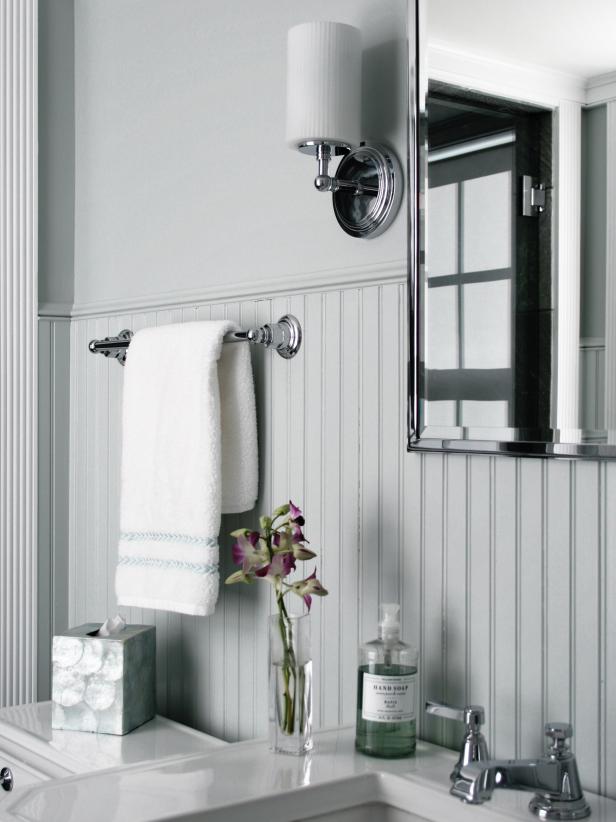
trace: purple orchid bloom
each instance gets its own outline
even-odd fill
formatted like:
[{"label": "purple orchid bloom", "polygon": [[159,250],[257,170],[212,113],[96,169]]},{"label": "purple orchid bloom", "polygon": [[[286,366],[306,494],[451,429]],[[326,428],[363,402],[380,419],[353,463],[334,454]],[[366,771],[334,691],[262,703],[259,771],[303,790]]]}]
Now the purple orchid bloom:
[{"label": "purple orchid bloom", "polygon": [[244,534],[238,534],[235,542],[232,547],[232,558],[234,563],[242,566],[243,571],[246,572],[253,568],[261,566],[268,561],[267,546],[261,545],[261,540],[259,532],[254,531]]},{"label": "purple orchid bloom", "polygon": [[309,611],[312,603],[312,596],[326,596],[328,592],[316,577],[316,567],[312,574],[307,578],[292,585],[292,589],[297,595],[302,597]]},{"label": "purple orchid bloom", "polygon": [[316,556],[315,552],[312,551],[303,544],[306,540],[299,526],[294,525],[292,529],[287,528],[281,532],[275,533],[272,538],[273,549],[275,554],[292,553],[296,559],[305,561]]},{"label": "purple orchid bloom", "polygon": [[299,525],[294,523],[292,526],[292,542],[295,544],[303,542],[308,542],[305,537]]},{"label": "purple orchid bloom", "polygon": [[295,523],[299,526],[304,526],[305,522],[301,509],[294,505],[292,501],[289,501],[289,517],[291,522]]},{"label": "purple orchid bloom", "polygon": [[266,578],[273,583],[276,578],[284,578],[290,574],[295,568],[295,559],[292,554],[286,553],[279,553],[274,555],[272,561],[267,565],[256,570],[255,572],[258,577]]}]

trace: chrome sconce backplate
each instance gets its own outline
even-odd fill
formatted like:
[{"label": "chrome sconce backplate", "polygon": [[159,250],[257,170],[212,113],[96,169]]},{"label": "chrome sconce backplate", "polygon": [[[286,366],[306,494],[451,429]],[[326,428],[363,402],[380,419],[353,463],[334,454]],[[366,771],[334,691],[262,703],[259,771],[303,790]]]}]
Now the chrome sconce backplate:
[{"label": "chrome sconce backplate", "polygon": [[341,161],[338,167],[337,176],[344,181],[355,185],[354,189],[347,186],[338,188],[333,194],[333,206],[335,215],[341,227],[350,235],[356,237],[376,237],[383,233],[391,224],[397,215],[402,199],[402,171],[399,163],[394,154],[383,146],[375,145],[363,145],[350,151]]},{"label": "chrome sconce backplate", "polygon": [[[396,217],[402,201],[403,179],[401,166],[395,154],[386,147],[376,144],[362,144],[356,149],[342,143],[310,141],[298,146],[299,150],[314,156],[318,164],[318,171],[314,184],[318,191],[332,193],[334,212],[338,222],[345,232],[354,237],[369,238],[376,237],[385,231]],[[328,175],[328,166],[333,156],[342,156],[335,176]]]}]

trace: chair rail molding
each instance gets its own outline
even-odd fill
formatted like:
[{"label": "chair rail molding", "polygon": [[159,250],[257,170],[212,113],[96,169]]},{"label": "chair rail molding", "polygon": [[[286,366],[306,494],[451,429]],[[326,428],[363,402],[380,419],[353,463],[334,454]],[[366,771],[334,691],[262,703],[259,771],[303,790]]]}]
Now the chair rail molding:
[{"label": "chair rail molding", "polygon": [[37,414],[36,410],[37,342],[37,73],[38,0],[0,0],[0,126],[0,627],[2,634],[0,645],[0,705],[28,702],[36,698],[36,575],[37,569],[36,536]]}]

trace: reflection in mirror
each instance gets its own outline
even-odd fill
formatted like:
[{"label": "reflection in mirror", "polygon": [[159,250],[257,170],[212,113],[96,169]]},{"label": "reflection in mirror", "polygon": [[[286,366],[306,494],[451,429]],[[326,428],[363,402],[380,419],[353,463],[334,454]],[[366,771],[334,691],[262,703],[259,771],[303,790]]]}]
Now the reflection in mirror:
[{"label": "reflection in mirror", "polygon": [[616,153],[616,57],[610,32],[616,28],[616,5],[606,0],[586,4],[546,0],[528,7],[515,2],[492,4],[476,0],[429,0],[421,60],[425,93],[420,103],[426,123],[422,162],[426,195],[421,243],[426,260],[415,287],[418,363],[412,446],[491,450],[497,442],[501,450],[526,451],[608,456],[616,439],[616,343],[616,181],[612,183]]}]

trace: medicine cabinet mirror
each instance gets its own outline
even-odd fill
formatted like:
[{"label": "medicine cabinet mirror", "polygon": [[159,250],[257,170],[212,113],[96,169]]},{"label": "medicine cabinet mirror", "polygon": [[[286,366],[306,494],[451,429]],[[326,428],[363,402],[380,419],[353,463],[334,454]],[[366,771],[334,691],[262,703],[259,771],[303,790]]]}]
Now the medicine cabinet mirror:
[{"label": "medicine cabinet mirror", "polygon": [[417,32],[418,73],[411,72],[411,145],[410,190],[417,209],[410,218],[410,302],[411,334],[409,448],[591,457],[616,457],[616,52],[612,35],[616,28],[616,5],[610,0],[541,0],[535,3],[477,0],[430,0],[411,7],[409,33]]}]

